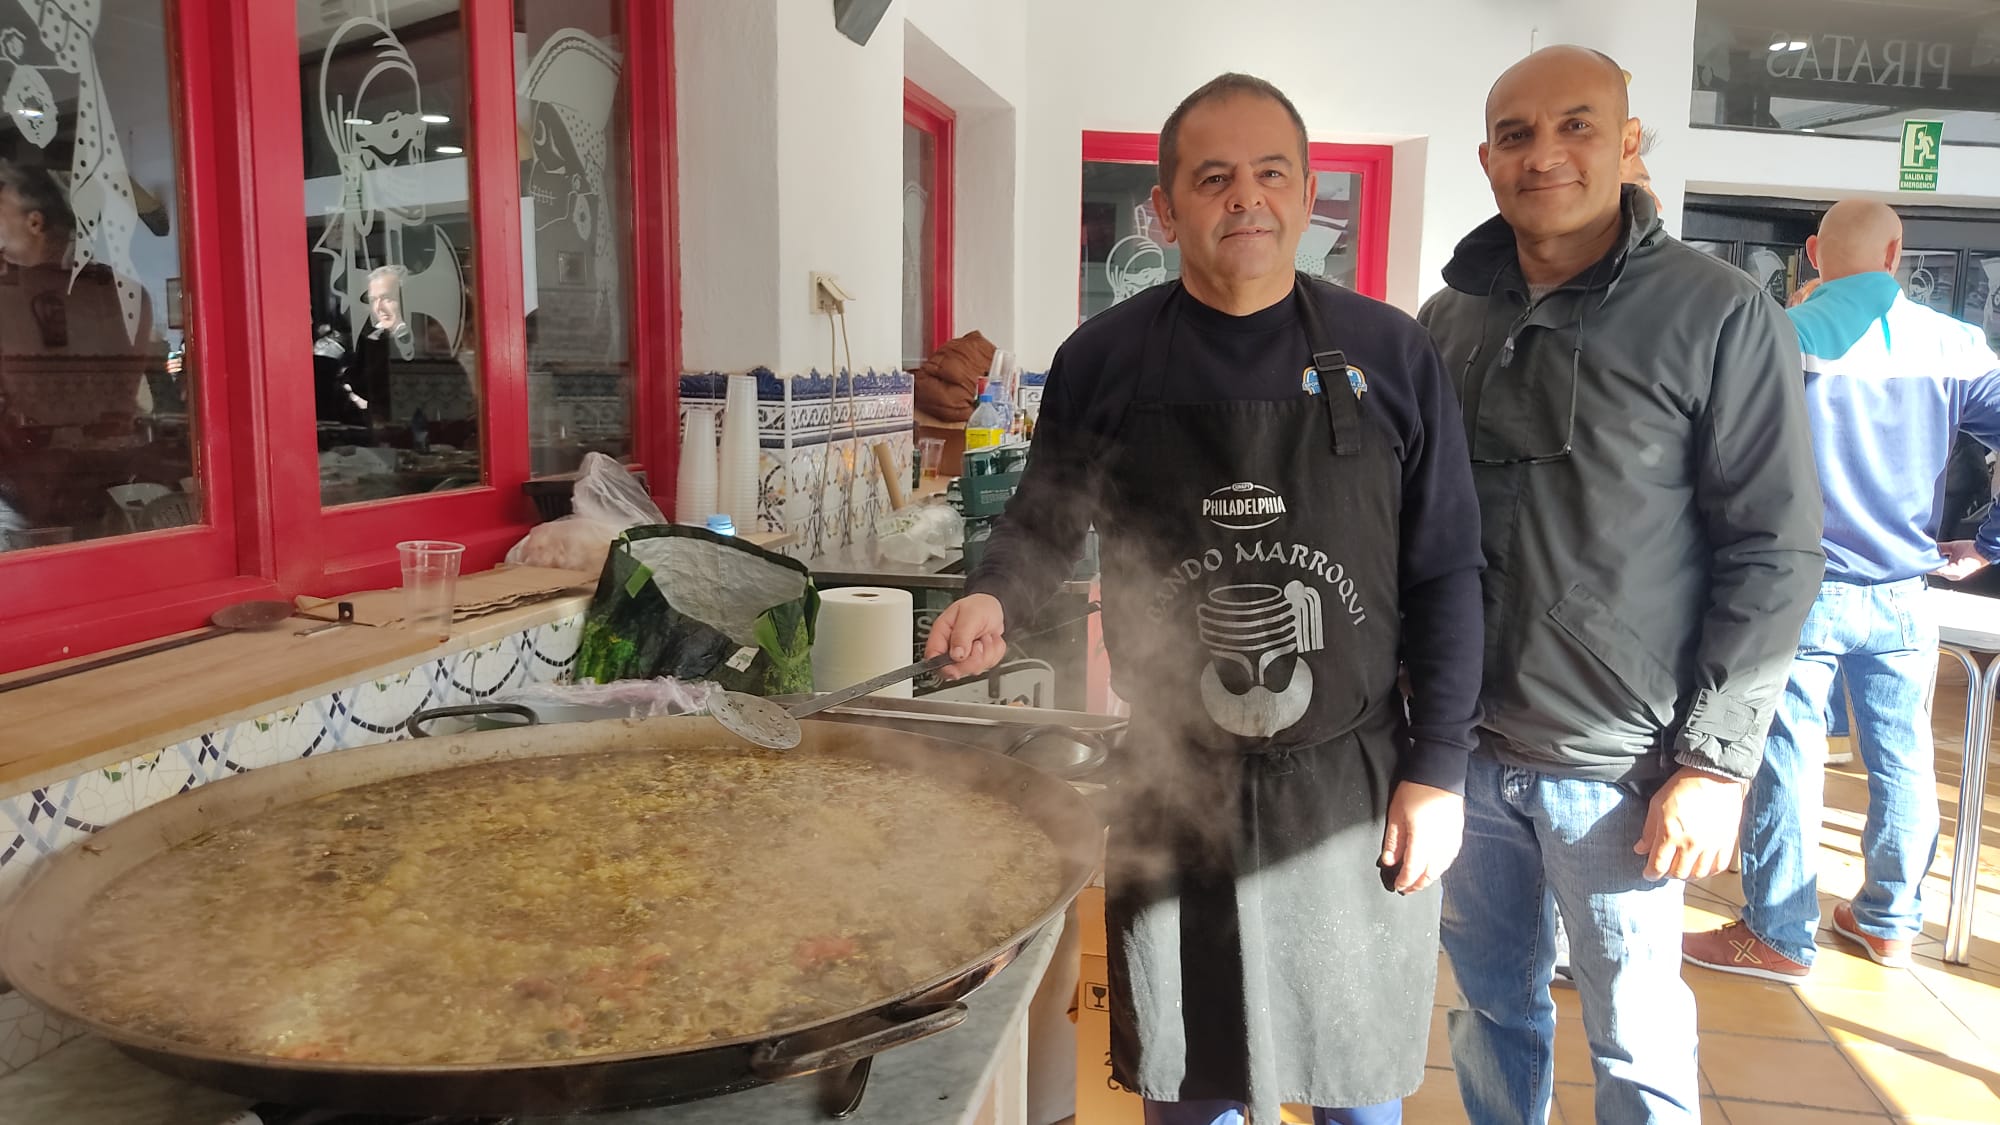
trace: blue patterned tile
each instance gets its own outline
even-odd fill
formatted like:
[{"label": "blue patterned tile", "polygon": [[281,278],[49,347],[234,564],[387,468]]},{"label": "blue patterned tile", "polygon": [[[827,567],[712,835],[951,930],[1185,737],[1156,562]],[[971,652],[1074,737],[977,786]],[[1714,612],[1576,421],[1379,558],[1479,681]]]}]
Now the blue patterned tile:
[{"label": "blue patterned tile", "polygon": [[524,635],[531,660],[529,667],[533,682],[543,683],[567,680],[573,667],[582,641],[583,614],[538,627]]},{"label": "blue patterned tile", "polygon": [[[78,794],[88,784],[83,775],[0,802],[0,893],[9,893],[25,878],[31,866],[121,815],[100,805],[90,810],[79,806]],[[102,821],[85,819],[92,814],[110,814]],[[88,776],[101,776],[97,770]],[[130,808],[128,795],[126,812]]]},{"label": "blue patterned tile", "polygon": [[410,715],[424,708],[437,705],[435,697],[435,678],[427,664],[409,672],[359,685],[344,694],[346,724],[343,745],[368,743],[398,737]]}]

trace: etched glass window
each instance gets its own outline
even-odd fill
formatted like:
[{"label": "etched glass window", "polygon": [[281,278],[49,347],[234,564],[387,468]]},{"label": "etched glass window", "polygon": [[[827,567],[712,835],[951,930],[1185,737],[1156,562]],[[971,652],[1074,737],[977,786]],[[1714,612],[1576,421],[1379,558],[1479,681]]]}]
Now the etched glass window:
[{"label": "etched glass window", "polygon": [[625,461],[632,456],[635,386],[630,343],[628,285],[633,228],[629,191],[631,148],[624,82],[624,4],[618,0],[515,0],[516,41],[526,65],[517,78],[517,127],[526,144],[521,163],[522,230],[529,247],[523,257],[532,474],[543,475],[574,471],[586,453],[596,451]]},{"label": "etched glass window", "polygon": [[322,500],[331,505],[473,486],[482,480],[481,374],[475,351],[475,243],[469,207],[470,140],[464,25],[457,0],[353,0],[345,5],[299,0],[300,67],[305,123],[306,220],[313,338],[299,343],[314,385]]},{"label": "etched glass window", "polygon": [[185,337],[189,295],[181,267],[178,133],[169,71],[170,43],[162,0],[51,0],[0,9],[0,550],[21,550],[201,523],[203,517],[193,422],[198,348]]}]

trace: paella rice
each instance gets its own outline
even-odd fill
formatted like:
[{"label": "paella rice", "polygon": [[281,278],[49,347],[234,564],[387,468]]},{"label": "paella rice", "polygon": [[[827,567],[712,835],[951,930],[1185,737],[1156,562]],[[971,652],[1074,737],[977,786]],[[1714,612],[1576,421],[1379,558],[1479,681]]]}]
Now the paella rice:
[{"label": "paella rice", "polygon": [[853,758],[717,749],[589,754],[469,766],[343,790],[207,832],[130,870],[94,898],[71,931],[58,979],[82,992],[85,1014],[116,1026],[198,1047],[279,1057],[393,1065],[544,1061],[692,1046],[804,1025],[888,999],[976,959],[1030,922],[1058,896],[1061,865],[1046,835],[1005,802],[903,770]]}]

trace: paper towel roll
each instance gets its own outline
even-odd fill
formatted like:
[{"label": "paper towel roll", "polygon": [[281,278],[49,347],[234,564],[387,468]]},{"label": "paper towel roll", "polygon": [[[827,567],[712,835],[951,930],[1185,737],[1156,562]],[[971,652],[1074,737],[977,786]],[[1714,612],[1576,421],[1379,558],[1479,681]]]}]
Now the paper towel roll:
[{"label": "paper towel roll", "polygon": [[715,416],[712,411],[697,408],[688,410],[685,436],[683,441],[676,496],[676,522],[699,526],[718,511],[718,454]]},{"label": "paper towel roll", "polygon": [[[815,690],[825,693],[906,666],[913,661],[914,625],[913,600],[909,591],[883,588],[849,587],[823,591],[812,654]],[[911,698],[913,685],[907,681],[876,693],[884,697]]]}]

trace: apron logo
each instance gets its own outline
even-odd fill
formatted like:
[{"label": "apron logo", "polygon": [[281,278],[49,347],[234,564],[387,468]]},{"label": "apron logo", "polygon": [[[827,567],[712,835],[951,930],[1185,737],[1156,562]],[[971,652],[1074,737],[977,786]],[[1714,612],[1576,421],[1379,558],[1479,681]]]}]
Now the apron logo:
[{"label": "apron logo", "polygon": [[1274,525],[1288,513],[1284,499],[1271,488],[1250,482],[1239,482],[1216,490],[1202,501],[1201,515],[1217,527],[1235,531],[1253,531]]},{"label": "apron logo", "polygon": [[1201,674],[1200,691],[1204,709],[1219,728],[1244,738],[1269,738],[1303,719],[1314,695],[1311,668],[1300,657],[1325,648],[1320,594],[1296,579],[1282,588],[1267,584],[1232,585],[1212,589],[1197,611],[1200,635],[1212,658]]}]

